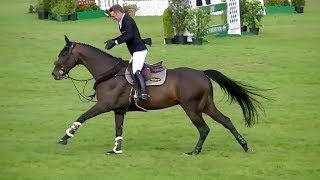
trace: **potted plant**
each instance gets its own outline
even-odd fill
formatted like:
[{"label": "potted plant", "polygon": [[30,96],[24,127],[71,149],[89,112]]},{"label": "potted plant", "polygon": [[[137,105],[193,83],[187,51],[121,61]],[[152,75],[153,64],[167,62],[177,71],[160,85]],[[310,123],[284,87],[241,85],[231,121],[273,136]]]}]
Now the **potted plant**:
[{"label": "potted plant", "polygon": [[71,14],[71,9],[69,8],[70,2],[70,0],[59,0],[59,2],[55,4],[55,5],[51,10],[52,13],[57,21],[67,21],[68,19],[68,15]]},{"label": "potted plant", "polygon": [[207,30],[209,27],[210,19],[211,21],[210,15],[201,9],[199,8],[196,8],[192,9],[188,9],[187,12],[185,20],[186,22],[186,28],[188,31],[189,32],[193,34],[192,43],[197,45],[201,45],[204,37],[206,36],[208,32]]},{"label": "potted plant", "polygon": [[130,16],[133,17],[135,16],[137,11],[138,11],[138,8],[136,4],[132,4],[124,3],[123,6],[123,11]]},{"label": "potted plant", "polygon": [[247,32],[247,27],[248,26],[244,25],[243,21],[244,23],[244,17],[243,17],[244,15],[247,11],[246,4],[246,0],[240,0],[240,19],[241,31],[246,32]]},{"label": "potted plant", "polygon": [[292,0],[291,2],[294,7],[295,7],[295,11],[298,13],[303,13],[304,12],[305,0]]},{"label": "potted plant", "polygon": [[172,12],[170,8],[166,8],[164,11],[163,16],[163,21],[164,37],[164,44],[171,44],[173,43],[174,31],[172,24]]},{"label": "potted plant", "polygon": [[183,0],[169,0],[169,7],[172,11],[172,24],[174,28],[175,32],[175,43],[178,44],[186,44],[187,42],[187,37],[183,35],[186,29],[185,19],[186,15],[186,10],[189,6],[187,1]]},{"label": "potted plant", "polygon": [[73,20],[71,21],[77,20],[76,8],[77,6],[78,0],[68,0],[68,8],[70,12],[70,14],[68,16],[68,20]]},{"label": "potted plant", "polygon": [[259,34],[259,30],[262,25],[261,21],[263,16],[264,16],[263,11],[264,9],[260,1],[256,0],[251,0],[253,1],[246,1],[246,5],[247,11],[243,16],[244,23],[249,27],[250,32],[257,35]]},{"label": "potted plant", "polygon": [[58,4],[58,0],[48,0],[49,2],[49,19],[55,19],[54,14],[52,12],[53,7],[56,6],[57,2]]},{"label": "potted plant", "polygon": [[38,0],[38,2],[36,6],[36,9],[38,13],[38,19],[48,19],[48,14],[50,7],[50,0]]}]

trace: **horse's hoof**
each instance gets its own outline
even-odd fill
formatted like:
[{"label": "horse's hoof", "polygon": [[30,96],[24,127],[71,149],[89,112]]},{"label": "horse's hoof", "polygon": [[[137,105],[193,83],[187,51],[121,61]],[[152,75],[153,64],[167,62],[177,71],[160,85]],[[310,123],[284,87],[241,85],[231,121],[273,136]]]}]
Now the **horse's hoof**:
[{"label": "horse's hoof", "polygon": [[109,155],[114,155],[123,154],[121,153],[117,153],[113,151],[109,151],[104,154]]},{"label": "horse's hoof", "polygon": [[183,153],[188,156],[198,155],[200,153],[198,152],[193,151],[191,152]]},{"label": "horse's hoof", "polygon": [[254,150],[250,148],[246,150],[246,153],[254,153]]},{"label": "horse's hoof", "polygon": [[62,139],[57,142],[62,145],[67,145],[68,141],[67,143],[67,140],[64,140]]}]

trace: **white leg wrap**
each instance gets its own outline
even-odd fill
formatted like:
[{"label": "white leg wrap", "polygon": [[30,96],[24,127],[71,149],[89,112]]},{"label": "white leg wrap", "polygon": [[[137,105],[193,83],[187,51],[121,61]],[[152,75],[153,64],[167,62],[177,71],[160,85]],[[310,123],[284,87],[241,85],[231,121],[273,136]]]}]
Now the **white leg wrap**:
[{"label": "white leg wrap", "polygon": [[[82,124],[79,122],[74,122],[71,126],[71,128],[68,128],[66,131],[66,133],[69,137],[73,137],[75,132],[76,132],[76,131]],[[70,131],[73,131],[73,133],[70,133]]]},{"label": "white leg wrap", "polygon": [[120,136],[119,136],[115,138],[115,141],[122,140],[124,138]]},{"label": "white leg wrap", "polygon": [[70,137],[73,137],[74,135],[70,133],[70,129],[71,130],[73,129],[69,128],[66,130],[66,134]]},{"label": "white leg wrap", "polygon": [[117,154],[120,154],[124,152],[120,149],[121,150],[117,150],[119,144],[121,147],[121,142],[123,138],[120,136],[119,136],[115,138],[115,145],[113,149],[113,152]]},{"label": "white leg wrap", "polygon": [[79,122],[74,122],[71,126],[71,128],[75,129],[79,128],[82,124]]},{"label": "white leg wrap", "polygon": [[117,153],[115,154],[120,154],[124,152],[121,150],[117,151],[115,146],[113,149],[113,152]]}]

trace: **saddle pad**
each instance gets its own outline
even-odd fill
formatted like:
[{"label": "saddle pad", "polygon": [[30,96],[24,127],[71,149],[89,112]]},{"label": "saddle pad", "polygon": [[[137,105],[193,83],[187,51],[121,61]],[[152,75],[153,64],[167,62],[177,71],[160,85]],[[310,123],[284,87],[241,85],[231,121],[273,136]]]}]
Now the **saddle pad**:
[{"label": "saddle pad", "polygon": [[[151,73],[151,77],[150,80],[146,81],[146,86],[154,86],[161,85],[165,82],[166,76],[167,69],[166,71],[166,69],[163,71],[155,73]],[[134,82],[131,76],[130,77],[130,72],[128,71],[128,67],[125,72],[125,76],[127,81],[132,85],[134,84]]]}]

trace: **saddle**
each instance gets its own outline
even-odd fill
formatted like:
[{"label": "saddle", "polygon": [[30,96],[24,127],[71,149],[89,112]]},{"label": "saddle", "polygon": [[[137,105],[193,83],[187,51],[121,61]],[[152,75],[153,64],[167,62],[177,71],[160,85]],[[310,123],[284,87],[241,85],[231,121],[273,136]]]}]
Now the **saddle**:
[{"label": "saddle", "polygon": [[[159,62],[154,64],[144,64],[144,65],[141,72],[142,72],[142,76],[143,75],[146,82],[146,86],[150,86],[161,85],[165,82],[166,76],[166,69],[163,65],[162,67],[162,61]],[[135,78],[133,73],[132,70],[132,63],[130,63],[126,70],[125,75],[127,81],[132,85],[134,85]]]}]

